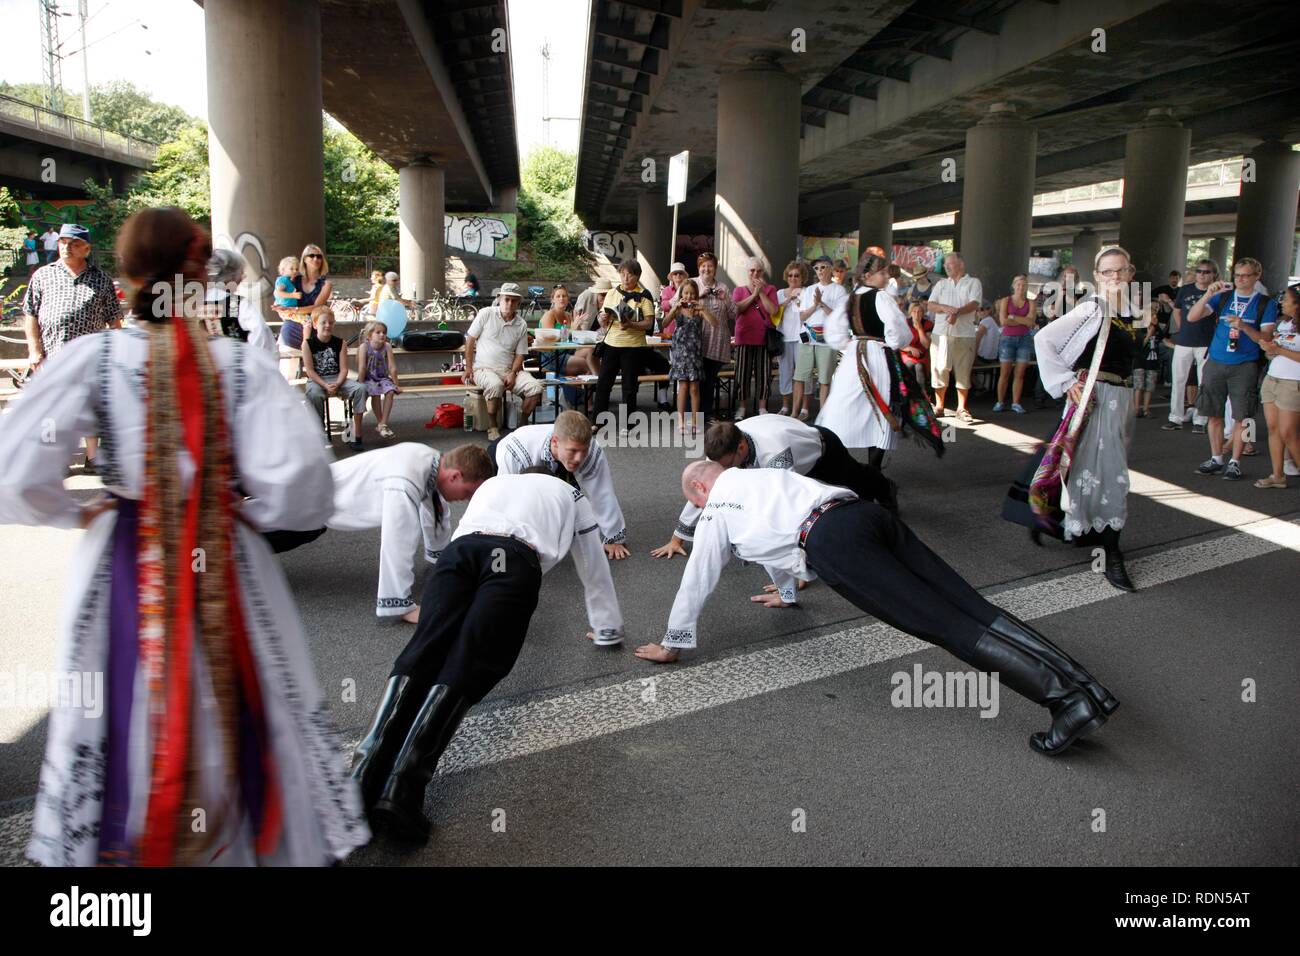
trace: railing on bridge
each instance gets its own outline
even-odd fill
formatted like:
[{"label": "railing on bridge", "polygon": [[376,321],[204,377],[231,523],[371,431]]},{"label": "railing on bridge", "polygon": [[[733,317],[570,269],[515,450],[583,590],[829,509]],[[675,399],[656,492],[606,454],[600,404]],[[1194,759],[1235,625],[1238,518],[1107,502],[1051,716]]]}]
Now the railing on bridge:
[{"label": "railing on bridge", "polygon": [[135,137],[127,136],[77,117],[53,111],[7,95],[0,95],[0,116],[34,129],[55,133],[76,141],[108,150],[113,150],[151,163],[155,160],[158,145]]}]

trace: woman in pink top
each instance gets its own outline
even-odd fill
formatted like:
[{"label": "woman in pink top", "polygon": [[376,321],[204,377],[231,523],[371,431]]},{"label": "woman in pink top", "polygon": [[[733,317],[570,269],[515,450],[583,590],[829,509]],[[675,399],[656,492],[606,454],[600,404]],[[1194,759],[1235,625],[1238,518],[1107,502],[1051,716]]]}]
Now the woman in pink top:
[{"label": "woman in pink top", "polygon": [[735,420],[742,420],[747,412],[750,398],[754,398],[757,414],[765,414],[771,379],[771,359],[766,346],[766,333],[778,311],[776,288],[765,281],[765,270],[761,259],[753,258],[748,263],[748,285],[735,289],[732,296],[736,305],[735,342],[735,380],[737,391]]},{"label": "woman in pink top", "polygon": [[1028,280],[1025,274],[1013,276],[1011,295],[997,300],[998,320],[1001,327],[1001,337],[998,344],[998,356],[1000,367],[998,386],[998,400],[993,409],[994,413],[1004,411],[1008,383],[1012,376],[1010,367],[1015,366],[1011,410],[1019,414],[1027,413],[1021,404],[1026,369],[1034,354],[1032,336],[1035,317],[1033,305],[1027,297]]}]

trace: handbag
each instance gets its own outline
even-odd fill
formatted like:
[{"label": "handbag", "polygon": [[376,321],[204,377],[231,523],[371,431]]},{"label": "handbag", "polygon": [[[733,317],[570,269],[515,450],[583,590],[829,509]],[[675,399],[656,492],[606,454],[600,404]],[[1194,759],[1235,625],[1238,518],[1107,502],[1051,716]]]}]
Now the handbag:
[{"label": "handbag", "polygon": [[765,334],[765,343],[768,354],[772,356],[779,356],[784,352],[785,344],[784,335],[779,327],[775,327],[769,324],[766,329]]}]

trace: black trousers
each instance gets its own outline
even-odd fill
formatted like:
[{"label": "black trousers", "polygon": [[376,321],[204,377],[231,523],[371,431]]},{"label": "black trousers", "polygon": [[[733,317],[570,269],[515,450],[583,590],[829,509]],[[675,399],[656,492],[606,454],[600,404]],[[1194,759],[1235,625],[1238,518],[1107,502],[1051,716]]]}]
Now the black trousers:
[{"label": "black trousers", "polygon": [[537,606],[542,574],[537,552],[513,538],[473,534],[454,539],[441,555],[432,573],[427,576],[421,603],[421,613],[414,635],[395,663],[390,676],[408,675],[418,696],[423,696],[433,685],[444,684],[468,699],[471,705],[481,700],[513,667],[526,636],[531,616]]},{"label": "black trousers", "polygon": [[861,609],[905,633],[945,649],[967,663],[979,639],[1000,612],[898,519],[874,503],[860,500],[836,507],[821,516],[808,534],[805,547],[808,566],[837,593]]},{"label": "black trousers", "polygon": [[712,416],[715,396],[717,389],[718,375],[726,363],[705,357],[702,361],[702,369],[700,381],[700,410],[706,422]]},{"label": "black trousers", "polygon": [[822,435],[825,449],[822,456],[807,477],[823,483],[845,487],[855,492],[862,499],[876,501],[888,498],[889,484],[878,467],[857,461],[849,452],[835,433],[821,426],[815,426]]},{"label": "black trousers", "polygon": [[288,552],[317,539],[325,533],[327,529],[323,527],[309,531],[275,530],[263,532],[263,536],[276,554]]},{"label": "black trousers", "polygon": [[635,412],[639,378],[646,360],[643,353],[648,349],[612,347],[606,343],[603,349],[593,405],[593,413],[597,415],[608,410],[610,394],[616,378],[621,375],[623,404],[627,406],[627,415],[631,416]]}]

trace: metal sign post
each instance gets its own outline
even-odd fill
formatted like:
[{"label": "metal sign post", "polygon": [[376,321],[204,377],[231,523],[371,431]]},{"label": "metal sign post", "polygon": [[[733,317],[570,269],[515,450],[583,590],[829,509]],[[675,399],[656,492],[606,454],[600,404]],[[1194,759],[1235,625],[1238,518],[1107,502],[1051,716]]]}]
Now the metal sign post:
[{"label": "metal sign post", "polygon": [[670,157],[667,203],[673,208],[673,217],[670,240],[669,269],[675,259],[678,222],[678,206],[685,201],[687,190],[687,179],[689,160],[689,149]]}]

